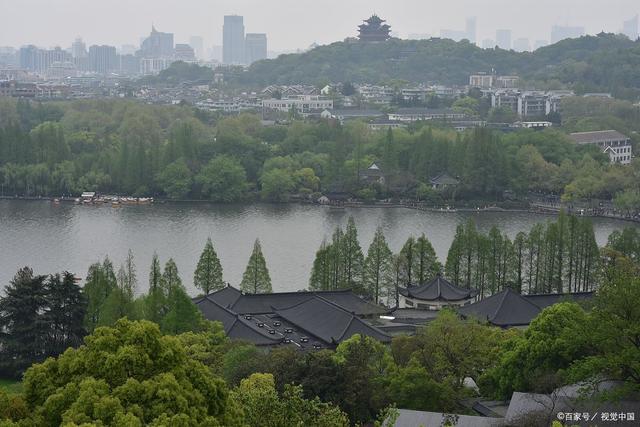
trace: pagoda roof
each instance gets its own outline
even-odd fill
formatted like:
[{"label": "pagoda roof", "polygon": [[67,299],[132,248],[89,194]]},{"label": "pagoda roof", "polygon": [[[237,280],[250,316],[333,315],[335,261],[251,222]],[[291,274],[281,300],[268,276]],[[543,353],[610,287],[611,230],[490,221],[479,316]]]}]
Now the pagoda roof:
[{"label": "pagoda roof", "polygon": [[459,287],[450,282],[440,275],[437,275],[434,279],[427,283],[419,286],[410,286],[399,291],[405,296],[425,301],[459,301],[472,298],[476,295],[476,291]]}]

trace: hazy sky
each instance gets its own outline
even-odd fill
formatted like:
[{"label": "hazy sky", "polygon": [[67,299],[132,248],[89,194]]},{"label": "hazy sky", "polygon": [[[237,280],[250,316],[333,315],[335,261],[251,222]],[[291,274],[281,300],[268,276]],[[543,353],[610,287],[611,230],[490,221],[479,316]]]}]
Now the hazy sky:
[{"label": "hazy sky", "polygon": [[206,46],[221,44],[223,16],[227,14],[243,14],[246,32],[267,32],[270,50],[285,50],[308,47],[313,42],[324,44],[355,35],[359,22],[374,12],[388,21],[393,31],[403,38],[412,33],[425,33],[438,36],[442,28],[463,30],[467,16],[477,16],[478,42],[486,38],[495,39],[495,30],[499,28],[512,28],[513,38],[528,37],[531,41],[550,38],[550,27],[554,24],[585,26],[588,33],[596,33],[602,30],[616,32],[622,28],[622,21],[631,17],[640,11],[640,0],[449,0],[445,1],[421,0],[98,0],[0,0],[0,46],[18,46],[30,43],[45,47],[56,46],[68,47],[76,36],[82,36],[87,44],[138,45],[141,37],[148,35],[152,21],[158,30],[175,33],[175,42],[187,42],[190,35],[204,36]]}]

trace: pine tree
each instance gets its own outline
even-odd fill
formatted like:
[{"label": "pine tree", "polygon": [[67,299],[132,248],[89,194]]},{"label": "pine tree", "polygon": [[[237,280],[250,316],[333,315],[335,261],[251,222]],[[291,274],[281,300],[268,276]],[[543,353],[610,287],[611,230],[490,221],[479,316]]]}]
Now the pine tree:
[{"label": "pine tree", "polygon": [[223,281],[222,268],[220,261],[214,249],[211,238],[208,238],[206,244],[198,262],[196,270],[194,274],[194,285],[203,291],[206,296],[213,291],[224,288],[225,285]]},{"label": "pine tree", "polygon": [[382,229],[378,228],[375,234],[372,242],[368,249],[364,270],[364,286],[367,293],[376,303],[383,301],[388,305],[393,304],[395,297],[395,291],[393,269],[393,255],[386,242]]},{"label": "pine tree", "polygon": [[203,325],[203,319],[201,314],[186,292],[180,278],[177,266],[174,260],[170,258],[165,265],[164,271],[162,277],[163,287],[166,297],[166,306],[162,318],[159,322],[164,333],[177,334],[191,331],[196,332],[202,329]]},{"label": "pine tree", "polygon": [[114,325],[116,321],[124,317],[134,320],[140,317],[140,313],[138,313],[134,301],[134,294],[137,281],[135,273],[135,266],[133,262],[133,256],[131,251],[129,251],[125,264],[121,265],[116,276],[116,286],[110,293],[104,302],[100,311],[99,326],[110,326]]},{"label": "pine tree", "polygon": [[347,224],[346,230],[342,239],[341,262],[343,265],[344,279],[342,287],[351,289],[357,292],[361,292],[362,288],[362,277],[364,262],[364,256],[357,237],[357,229],[353,217],[349,217]]},{"label": "pine tree", "polygon": [[43,318],[43,314],[46,306],[46,290],[44,284],[44,276],[34,276],[31,268],[25,267],[19,270],[4,291],[5,295],[0,298],[0,347],[0,374],[15,377],[19,377],[23,370],[33,363],[43,360],[45,356],[44,348],[46,344],[48,330]]},{"label": "pine tree", "polygon": [[344,233],[340,227],[337,227],[332,236],[332,243],[330,246],[330,254],[329,258],[331,263],[331,283],[329,289],[334,290],[339,289],[344,287],[344,273],[343,250],[343,243]]},{"label": "pine tree", "polygon": [[46,345],[46,352],[48,356],[56,356],[62,353],[69,347],[75,347],[81,344],[86,333],[83,323],[86,312],[87,302],[82,289],[75,282],[74,275],[65,271],[62,275],[58,274],[51,275],[45,283],[46,303],[43,319],[49,328],[49,335]]},{"label": "pine tree", "polygon": [[248,264],[244,273],[240,287],[243,292],[252,293],[272,293],[272,288],[271,281],[264,256],[263,255],[259,239],[256,239]]}]

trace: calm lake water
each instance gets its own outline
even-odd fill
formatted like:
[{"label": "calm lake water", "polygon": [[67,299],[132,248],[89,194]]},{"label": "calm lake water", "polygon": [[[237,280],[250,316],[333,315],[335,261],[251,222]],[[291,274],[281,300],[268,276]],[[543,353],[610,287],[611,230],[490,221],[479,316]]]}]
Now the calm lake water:
[{"label": "calm lake water", "polygon": [[[396,253],[410,235],[425,233],[432,243],[440,260],[444,262],[457,225],[472,215],[480,230],[486,231],[495,224],[512,237],[520,231],[528,231],[534,224],[552,218],[528,213],[487,212],[483,213],[455,213],[425,212],[400,208],[383,208],[333,209],[318,206],[254,204],[250,205],[164,204],[146,206],[127,206],[117,209],[106,206],[85,206],[62,203],[57,205],[44,201],[18,201],[0,200],[0,288],[4,287],[20,267],[29,265],[39,274],[68,270],[83,278],[90,264],[109,256],[116,266],[123,262],[129,248],[133,251],[138,273],[139,291],[147,291],[148,270],[154,250],[158,253],[162,264],[171,256],[175,259],[184,284],[191,293],[195,293],[192,283],[193,272],[207,238],[211,237],[224,269],[224,278],[235,286],[239,284],[255,238],[261,240],[275,291],[295,291],[306,287],[315,253],[324,238],[329,238],[336,225],[345,225],[350,214],[355,218],[361,244],[365,253],[377,227],[381,225],[391,248]],[[622,228],[630,223],[606,219],[594,219],[597,242],[602,245],[613,230]]]}]

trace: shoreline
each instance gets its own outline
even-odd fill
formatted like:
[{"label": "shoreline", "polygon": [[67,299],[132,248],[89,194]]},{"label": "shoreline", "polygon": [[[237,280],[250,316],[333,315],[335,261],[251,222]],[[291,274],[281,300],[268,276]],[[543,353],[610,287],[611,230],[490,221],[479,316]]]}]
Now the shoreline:
[{"label": "shoreline", "polygon": [[[257,201],[245,202],[249,204],[260,203],[276,205],[312,205],[336,210],[350,208],[358,209],[362,208],[369,209],[401,208],[428,212],[445,213],[493,213],[528,213],[547,216],[556,216],[560,212],[561,208],[549,207],[532,207],[528,209],[520,208],[503,208],[492,206],[481,208],[470,208],[466,207],[456,208],[444,208],[430,207],[399,203],[361,203],[357,202],[345,203],[337,205],[333,204],[323,204],[297,200],[278,203]],[[28,196],[0,196],[0,200],[19,201],[45,201],[52,202],[57,199],[61,203],[75,203],[78,197]],[[154,204],[167,205],[172,204],[195,204],[230,205],[226,203],[217,203],[209,200],[191,199],[178,200],[174,199],[155,199],[153,204],[135,204],[132,206],[150,206]],[[576,215],[596,218],[611,219],[640,224],[640,218],[626,217],[613,215],[591,214],[580,214],[576,212]]]}]

